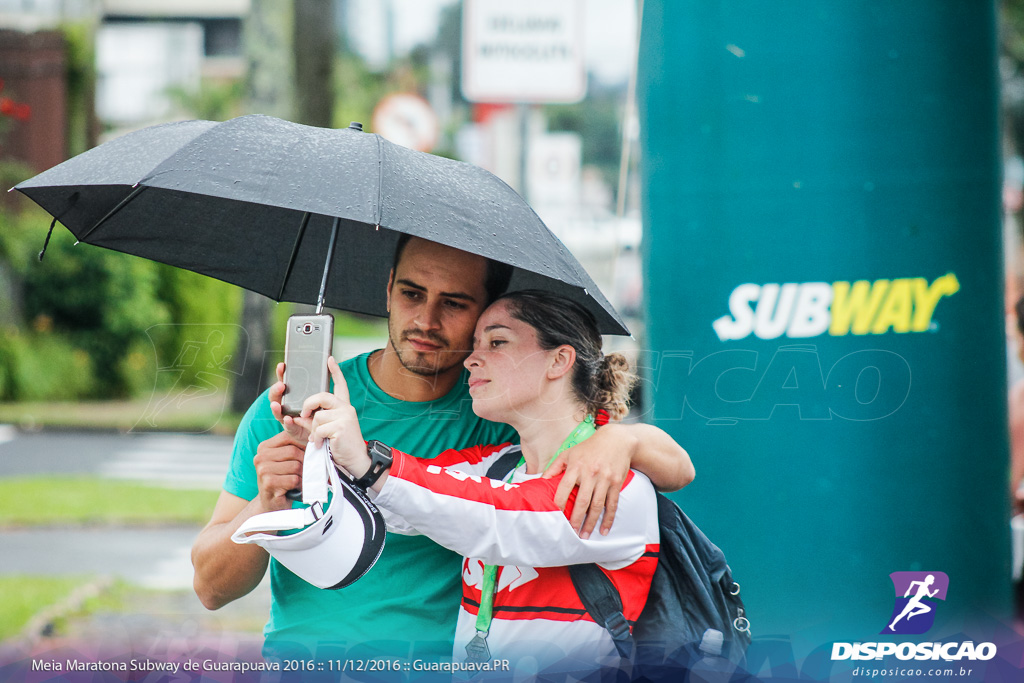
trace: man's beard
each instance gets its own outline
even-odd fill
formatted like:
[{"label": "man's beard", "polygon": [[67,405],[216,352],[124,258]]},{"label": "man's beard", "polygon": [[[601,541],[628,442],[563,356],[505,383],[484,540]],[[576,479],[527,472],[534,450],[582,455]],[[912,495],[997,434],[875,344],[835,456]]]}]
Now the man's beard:
[{"label": "man's beard", "polygon": [[[410,372],[425,377],[432,377],[461,366],[468,352],[446,350],[449,344],[447,339],[434,332],[423,332],[416,330],[407,330],[398,335],[398,341],[389,324],[389,338],[399,360],[403,367]],[[419,352],[411,348],[400,346],[399,341],[405,341],[410,333],[414,333],[418,336],[441,346],[435,353],[437,361],[433,362],[426,360],[424,352]],[[444,364],[440,361],[451,359],[452,363]]]}]

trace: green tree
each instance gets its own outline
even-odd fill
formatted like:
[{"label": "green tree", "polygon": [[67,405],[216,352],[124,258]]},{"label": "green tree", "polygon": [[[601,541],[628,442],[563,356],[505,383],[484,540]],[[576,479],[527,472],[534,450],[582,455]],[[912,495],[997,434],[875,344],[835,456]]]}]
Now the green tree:
[{"label": "green tree", "polygon": [[553,132],[562,131],[579,133],[582,139],[582,163],[599,169],[607,182],[614,188],[616,182],[621,152],[621,122],[625,87],[602,87],[592,77],[586,99],[582,102],[566,105],[550,105],[545,108],[549,130]]}]

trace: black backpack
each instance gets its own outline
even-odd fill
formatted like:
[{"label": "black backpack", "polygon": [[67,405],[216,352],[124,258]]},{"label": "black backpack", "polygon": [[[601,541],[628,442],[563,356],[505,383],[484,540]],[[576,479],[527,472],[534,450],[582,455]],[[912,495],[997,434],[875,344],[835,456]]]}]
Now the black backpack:
[{"label": "black backpack", "polygon": [[[621,656],[634,662],[634,679],[659,680],[688,668],[702,656],[699,646],[706,629],[716,629],[724,635],[722,655],[738,666],[744,662],[746,649],[751,639],[745,608],[724,555],[672,500],[659,493],[657,497],[660,544],[658,563],[644,609],[631,630],[623,614],[620,595],[607,575],[595,564],[570,565],[569,571],[581,601],[596,622],[604,626],[612,636]],[[520,453],[516,450],[504,455],[489,468],[487,477],[502,480],[519,462]]]}]

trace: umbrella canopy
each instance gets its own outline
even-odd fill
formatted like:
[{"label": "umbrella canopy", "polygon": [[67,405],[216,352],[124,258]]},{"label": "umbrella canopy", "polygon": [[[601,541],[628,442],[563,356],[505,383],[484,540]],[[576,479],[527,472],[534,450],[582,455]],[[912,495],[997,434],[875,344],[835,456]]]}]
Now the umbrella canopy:
[{"label": "umbrella canopy", "polygon": [[189,121],[160,125],[130,133],[77,156],[16,186],[85,242],[192,270],[257,292],[278,301],[317,303],[335,219],[340,225],[338,241],[332,257],[323,302],[328,307],[386,316],[386,279],[401,232],[481,255],[515,267],[510,289],[540,288],[568,297],[592,311],[603,334],[629,334],[624,323],[582,267],[516,192],[491,173],[473,165],[403,148],[355,127],[339,130],[310,127],[266,116],[245,116],[225,122]]}]

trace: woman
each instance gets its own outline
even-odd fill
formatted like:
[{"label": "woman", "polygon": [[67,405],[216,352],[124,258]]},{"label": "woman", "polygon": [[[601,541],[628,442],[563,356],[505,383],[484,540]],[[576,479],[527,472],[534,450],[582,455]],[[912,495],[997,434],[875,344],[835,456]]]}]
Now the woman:
[{"label": "woman", "polygon": [[[464,556],[462,603],[456,635],[454,659],[474,661],[534,658],[539,669],[550,671],[552,666],[583,670],[618,665],[618,655],[609,633],[589,617],[573,587],[566,564],[598,563],[619,589],[626,618],[635,621],[644,605],[656,563],[659,538],[654,490],[646,476],[632,470],[621,491],[615,523],[608,534],[581,539],[569,524],[570,508],[563,512],[552,501],[560,478],[539,478],[558,453],[592,434],[600,411],[616,419],[626,414],[628,393],[634,379],[622,355],[604,356],[594,317],[579,305],[544,292],[528,291],[506,295],[493,303],[478,320],[472,354],[466,360],[474,412],[483,418],[513,425],[522,439],[520,464],[502,482],[485,478],[494,461],[519,447],[508,444],[479,446],[422,460],[392,450],[393,464],[370,486],[393,531],[422,534]],[[372,467],[339,367],[330,360],[336,393],[319,395],[308,401],[301,419],[315,441],[329,440],[334,462],[358,478]],[[311,407],[321,408],[310,420]]]}]

